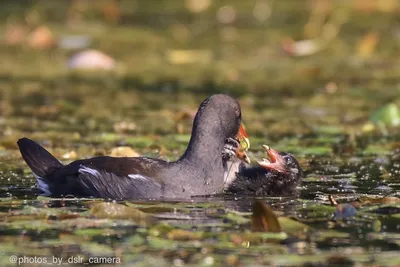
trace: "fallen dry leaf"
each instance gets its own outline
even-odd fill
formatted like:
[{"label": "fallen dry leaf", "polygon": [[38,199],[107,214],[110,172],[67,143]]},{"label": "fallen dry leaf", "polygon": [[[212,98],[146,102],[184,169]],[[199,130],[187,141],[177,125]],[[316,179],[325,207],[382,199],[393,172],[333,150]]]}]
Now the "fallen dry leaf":
[{"label": "fallen dry leaf", "polygon": [[281,227],[278,220],[276,216],[270,207],[262,202],[257,200],[253,205],[252,211],[253,213],[251,217],[252,225],[252,231],[257,232],[281,232]]}]

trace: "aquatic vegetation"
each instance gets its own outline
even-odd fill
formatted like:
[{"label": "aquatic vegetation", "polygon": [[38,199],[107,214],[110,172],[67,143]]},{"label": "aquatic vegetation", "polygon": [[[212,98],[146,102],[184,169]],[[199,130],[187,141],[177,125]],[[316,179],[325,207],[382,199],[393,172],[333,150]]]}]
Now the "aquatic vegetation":
[{"label": "aquatic vegetation", "polygon": [[[230,266],[264,265],[292,266],[329,265],[399,266],[400,184],[399,71],[398,62],[398,27],[392,22],[396,1],[357,2],[342,8],[313,6],[326,1],[293,7],[292,1],[276,1],[271,5],[265,1],[256,1],[257,8],[249,1],[235,1],[216,7],[213,1],[172,1],[168,7],[145,1],[138,6],[121,0],[129,7],[115,13],[101,13],[114,23],[123,17],[122,25],[103,24],[99,27],[87,20],[83,31],[61,24],[59,12],[66,11],[56,5],[20,12],[30,20],[43,11],[50,21],[40,21],[52,34],[51,49],[32,49],[23,36],[42,27],[37,25],[3,25],[6,43],[0,45],[0,179],[0,266],[12,266],[10,256],[44,257],[48,260],[58,257],[66,261],[88,262],[90,257],[104,257],[122,262],[114,265],[162,266],[181,265]],[[262,144],[291,153],[298,159],[306,174],[298,198],[262,197],[256,199],[245,196],[219,196],[181,200],[108,202],[100,199],[54,199],[35,196],[33,177],[17,151],[16,140],[23,136],[37,140],[64,162],[96,155],[141,155],[173,160],[182,154],[190,137],[191,122],[199,101],[215,92],[225,92],[237,97],[242,107],[244,121],[251,145],[247,152],[253,163],[263,157]],[[67,71],[66,64],[73,51],[64,50],[63,38],[72,34],[87,37],[92,48],[112,56],[118,63],[112,72]],[[161,12],[171,12],[179,18],[154,19]],[[11,24],[9,5],[5,5],[2,13]],[[54,48],[54,38],[61,38],[60,48]],[[319,41],[327,31],[329,38],[321,45]],[[333,206],[328,196],[333,196],[337,203]],[[148,11],[151,19],[139,16]],[[212,17],[218,20],[208,29]]]}]

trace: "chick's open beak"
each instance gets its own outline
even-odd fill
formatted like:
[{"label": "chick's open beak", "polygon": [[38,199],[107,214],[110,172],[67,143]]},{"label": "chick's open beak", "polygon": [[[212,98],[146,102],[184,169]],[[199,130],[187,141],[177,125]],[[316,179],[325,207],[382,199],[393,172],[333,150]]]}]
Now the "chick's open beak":
[{"label": "chick's open beak", "polygon": [[279,153],[279,152],[273,149],[266,145],[263,145],[263,147],[270,159],[269,160],[264,158],[263,157],[262,161],[258,161],[258,164],[263,167],[269,170],[274,170],[280,172],[287,172],[286,168],[285,167],[285,162],[283,158]]},{"label": "chick's open beak", "polygon": [[240,159],[247,163],[250,163],[250,159],[247,155],[246,152],[249,148],[250,146],[250,142],[248,138],[247,132],[245,130],[242,123],[241,123],[237,137],[238,141],[239,141],[240,145],[236,152],[236,156]]}]

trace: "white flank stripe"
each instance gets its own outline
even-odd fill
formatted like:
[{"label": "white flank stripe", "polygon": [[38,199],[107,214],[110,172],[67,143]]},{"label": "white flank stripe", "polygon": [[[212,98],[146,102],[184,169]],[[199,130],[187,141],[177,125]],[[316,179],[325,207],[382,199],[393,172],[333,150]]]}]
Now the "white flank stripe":
[{"label": "white flank stripe", "polygon": [[129,174],[128,177],[135,180],[147,180],[147,177],[143,176],[139,174]]},{"label": "white flank stripe", "polygon": [[81,166],[78,171],[78,172],[83,174],[86,173],[90,174],[94,176],[100,177],[101,176],[99,172],[99,171],[96,170],[83,165],[81,165]]},{"label": "white flank stripe", "polygon": [[43,191],[42,196],[51,196],[52,194],[49,188],[49,186],[43,178],[34,174],[35,177],[37,181],[37,184],[40,190]]}]

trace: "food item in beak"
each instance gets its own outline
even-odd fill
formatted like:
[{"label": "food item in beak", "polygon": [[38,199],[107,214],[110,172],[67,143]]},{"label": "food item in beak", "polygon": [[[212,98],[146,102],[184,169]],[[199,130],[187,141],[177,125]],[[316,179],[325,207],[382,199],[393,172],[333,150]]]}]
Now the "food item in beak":
[{"label": "food item in beak", "polygon": [[239,149],[236,152],[236,156],[241,160],[249,164],[251,163],[251,161],[249,157],[247,156],[246,152]]},{"label": "food item in beak", "polygon": [[244,128],[243,124],[241,124],[239,130],[237,137],[237,141],[238,140],[240,145],[236,151],[236,156],[243,161],[247,163],[250,163],[250,158],[247,156],[246,151],[249,149],[250,145],[250,141],[249,141],[247,133]]},{"label": "food item in beak", "polygon": [[243,124],[241,124],[239,130],[237,138],[238,138],[242,150],[247,151],[250,147],[250,142],[248,138],[247,132],[246,132],[244,127]]}]

